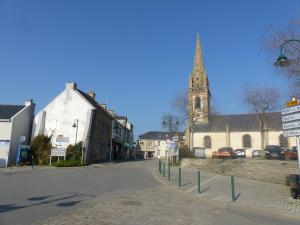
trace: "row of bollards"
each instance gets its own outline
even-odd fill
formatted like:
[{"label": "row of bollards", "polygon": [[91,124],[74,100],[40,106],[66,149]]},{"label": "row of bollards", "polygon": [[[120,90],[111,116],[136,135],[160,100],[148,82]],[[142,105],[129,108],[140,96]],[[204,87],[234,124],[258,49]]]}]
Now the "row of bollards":
[{"label": "row of bollards", "polygon": [[[231,197],[232,201],[234,201],[236,200],[235,191],[235,185],[234,176],[232,176],[230,177]],[[166,175],[166,164],[159,160],[159,172],[164,178]],[[201,174],[199,169],[197,172],[197,191],[200,195],[201,191]],[[181,181],[182,179],[182,172],[180,166],[178,169],[178,187],[181,187],[182,185]],[[171,179],[171,168],[169,163],[168,165],[168,181],[172,180]]]}]

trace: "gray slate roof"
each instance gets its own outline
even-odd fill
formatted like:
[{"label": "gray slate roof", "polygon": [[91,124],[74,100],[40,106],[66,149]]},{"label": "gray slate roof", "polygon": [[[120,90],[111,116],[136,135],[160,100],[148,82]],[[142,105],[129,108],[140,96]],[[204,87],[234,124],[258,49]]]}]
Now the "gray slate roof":
[{"label": "gray slate roof", "polygon": [[10,119],[21,110],[26,106],[22,105],[0,105],[0,119]]},{"label": "gray slate roof", "polygon": [[[227,123],[230,131],[241,132],[246,131],[250,132],[251,131],[260,131],[260,124],[258,119],[257,114],[238,114],[234,115],[210,115],[208,124],[194,124],[194,132],[225,132],[226,128]],[[275,112],[273,113],[267,113],[268,130],[273,131],[282,131],[282,121],[280,112]]]},{"label": "gray slate roof", "polygon": [[[166,135],[171,136],[173,136],[173,134],[169,132],[155,131],[152,131],[145,133],[139,136],[140,139],[144,139],[159,140],[164,140],[166,139]],[[185,134],[182,132],[178,132],[179,136],[181,137]]]},{"label": "gray slate roof", "polygon": [[84,92],[78,89],[76,89],[88,102],[98,110],[105,113],[108,116],[112,119],[113,119],[112,115],[106,110],[101,106],[100,105],[96,100]]}]

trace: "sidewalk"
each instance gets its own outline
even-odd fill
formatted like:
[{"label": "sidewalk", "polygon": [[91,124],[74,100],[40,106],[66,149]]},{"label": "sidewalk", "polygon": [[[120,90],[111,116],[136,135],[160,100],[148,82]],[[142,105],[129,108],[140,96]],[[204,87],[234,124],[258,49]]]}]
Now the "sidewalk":
[{"label": "sidewalk", "polygon": [[181,169],[181,187],[178,187],[178,167],[171,167],[171,172],[170,181],[168,181],[168,167],[165,168],[165,177],[159,173],[157,164],[156,174],[161,180],[175,188],[190,195],[208,199],[212,199],[224,203],[236,205],[247,208],[252,208],[264,210],[271,210],[278,213],[287,215],[298,216],[300,219],[300,199],[295,200],[290,197],[290,192],[289,188],[283,185],[253,180],[237,177],[235,177],[235,201],[232,201],[231,190],[231,177],[217,174],[203,170],[200,171],[200,189],[201,193],[199,195],[198,190],[197,171],[196,169],[184,168]]}]

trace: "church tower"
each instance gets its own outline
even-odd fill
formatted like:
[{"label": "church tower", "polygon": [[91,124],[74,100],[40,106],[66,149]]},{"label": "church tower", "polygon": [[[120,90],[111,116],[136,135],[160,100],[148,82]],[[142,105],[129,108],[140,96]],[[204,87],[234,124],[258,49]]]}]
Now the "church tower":
[{"label": "church tower", "polygon": [[188,100],[189,102],[189,125],[200,123],[208,123],[208,118],[210,111],[210,97],[211,97],[210,93],[208,79],[204,67],[200,43],[200,38],[198,33],[197,36],[195,53],[193,70],[189,78]]}]

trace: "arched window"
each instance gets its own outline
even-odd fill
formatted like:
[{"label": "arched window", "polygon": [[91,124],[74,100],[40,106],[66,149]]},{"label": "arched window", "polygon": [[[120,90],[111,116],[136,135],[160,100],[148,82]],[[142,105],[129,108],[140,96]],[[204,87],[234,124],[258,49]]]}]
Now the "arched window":
[{"label": "arched window", "polygon": [[204,148],[211,148],[211,140],[210,136],[205,136],[204,139]]},{"label": "arched window", "polygon": [[200,102],[200,97],[197,96],[194,101],[195,101],[195,109],[200,109],[201,101]]},{"label": "arched window", "polygon": [[251,148],[251,136],[247,134],[243,136],[243,148]]},{"label": "arched window", "polygon": [[288,138],[283,136],[283,135],[282,133],[279,137],[279,143],[280,147],[288,147]]}]

